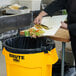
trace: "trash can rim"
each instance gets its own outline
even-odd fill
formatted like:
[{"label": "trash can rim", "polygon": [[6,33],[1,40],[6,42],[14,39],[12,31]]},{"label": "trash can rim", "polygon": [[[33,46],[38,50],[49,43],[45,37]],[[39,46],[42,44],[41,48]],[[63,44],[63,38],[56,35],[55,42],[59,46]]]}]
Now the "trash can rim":
[{"label": "trash can rim", "polygon": [[[42,48],[30,49],[25,49],[13,48],[5,44],[5,42],[3,42],[3,44],[6,50],[12,53],[19,53],[17,54],[21,53],[19,54],[26,54],[35,53],[44,52],[40,49]],[[28,50],[29,50],[29,51],[28,52]],[[32,52],[32,50],[33,50],[33,51]],[[21,51],[21,52],[20,53],[20,51]]]},{"label": "trash can rim", "polygon": [[[7,51],[12,52],[10,53],[14,53],[18,54],[16,53],[21,54],[25,54],[36,53],[45,52],[43,49],[45,48],[41,48],[29,49],[23,49],[11,47],[7,45],[6,46],[6,41],[10,40],[8,39],[6,39],[3,43],[3,45]],[[18,38],[16,37],[12,37],[14,38],[9,38],[11,39]],[[54,47],[50,49],[51,51]],[[24,36],[20,36],[18,37],[22,37]],[[49,46],[50,48],[50,45]]]}]

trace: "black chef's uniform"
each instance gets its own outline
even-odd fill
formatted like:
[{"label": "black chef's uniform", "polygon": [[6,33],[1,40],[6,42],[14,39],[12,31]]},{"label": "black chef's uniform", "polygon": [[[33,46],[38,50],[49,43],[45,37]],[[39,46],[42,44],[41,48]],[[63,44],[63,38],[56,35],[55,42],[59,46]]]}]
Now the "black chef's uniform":
[{"label": "black chef's uniform", "polygon": [[59,10],[66,9],[68,14],[67,21],[68,19],[68,27],[70,35],[71,44],[73,53],[75,58],[75,62],[76,60],[76,0],[56,0],[54,1],[43,10],[48,13],[48,15],[52,16],[54,12],[55,12]]}]

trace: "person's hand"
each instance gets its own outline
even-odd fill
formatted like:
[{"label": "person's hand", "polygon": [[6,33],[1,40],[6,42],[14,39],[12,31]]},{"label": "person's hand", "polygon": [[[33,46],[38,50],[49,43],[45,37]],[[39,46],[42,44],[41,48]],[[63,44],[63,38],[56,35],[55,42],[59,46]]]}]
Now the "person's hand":
[{"label": "person's hand", "polygon": [[62,22],[61,23],[61,28],[67,29],[68,25],[66,23]]},{"label": "person's hand", "polygon": [[36,17],[34,21],[34,24],[41,24],[42,16],[40,15]]},{"label": "person's hand", "polygon": [[48,15],[45,11],[43,11],[41,12],[40,13],[36,18],[35,17],[34,24],[41,24],[42,17]]}]

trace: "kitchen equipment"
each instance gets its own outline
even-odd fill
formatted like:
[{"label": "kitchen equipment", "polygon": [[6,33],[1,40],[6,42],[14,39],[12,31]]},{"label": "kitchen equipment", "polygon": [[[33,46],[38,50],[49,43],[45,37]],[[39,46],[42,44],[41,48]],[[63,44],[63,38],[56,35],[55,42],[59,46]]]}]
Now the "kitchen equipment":
[{"label": "kitchen equipment", "polygon": [[1,33],[12,30],[16,30],[20,28],[27,27],[30,25],[31,21],[31,14],[29,13],[27,14],[15,15],[1,16],[0,17],[0,33]]}]

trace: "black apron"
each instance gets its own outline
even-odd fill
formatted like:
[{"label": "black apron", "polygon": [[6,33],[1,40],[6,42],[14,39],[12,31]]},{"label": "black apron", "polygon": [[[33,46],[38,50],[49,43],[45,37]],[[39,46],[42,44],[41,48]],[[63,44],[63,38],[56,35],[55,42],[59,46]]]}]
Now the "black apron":
[{"label": "black apron", "polygon": [[75,59],[76,62],[76,0],[68,0],[67,2],[67,6],[68,18],[69,30],[71,43],[72,49]]}]

